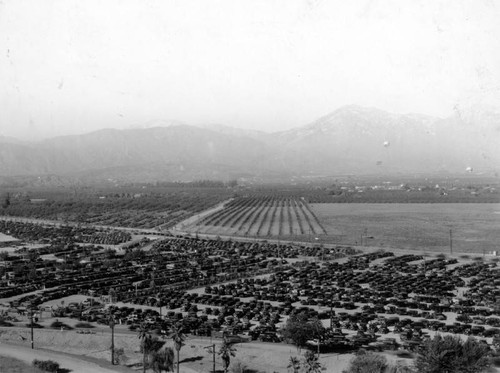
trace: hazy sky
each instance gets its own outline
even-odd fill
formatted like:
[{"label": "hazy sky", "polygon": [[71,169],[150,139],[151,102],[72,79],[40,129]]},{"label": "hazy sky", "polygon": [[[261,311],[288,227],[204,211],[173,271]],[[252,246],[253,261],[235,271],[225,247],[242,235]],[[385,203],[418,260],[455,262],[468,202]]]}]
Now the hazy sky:
[{"label": "hazy sky", "polygon": [[80,133],[105,127],[126,128],[173,120],[194,124],[213,123],[272,131],[304,125],[346,104],[359,104],[401,113],[414,112],[442,116],[452,115],[455,107],[465,107],[471,104],[500,104],[500,1],[374,0],[334,1],[180,0],[176,1],[120,0],[0,0],[0,135],[35,138],[60,134]]}]

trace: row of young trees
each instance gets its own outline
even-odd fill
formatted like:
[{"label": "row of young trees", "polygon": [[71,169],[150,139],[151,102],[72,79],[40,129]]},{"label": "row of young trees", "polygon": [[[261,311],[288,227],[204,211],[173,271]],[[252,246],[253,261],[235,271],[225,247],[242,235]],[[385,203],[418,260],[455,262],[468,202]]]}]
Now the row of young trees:
[{"label": "row of young trees", "polygon": [[198,225],[205,226],[217,226],[233,229],[235,233],[248,234],[254,234],[258,236],[273,236],[273,231],[279,235],[292,235],[296,233],[303,235],[308,233],[315,234],[326,234],[325,230],[315,215],[304,200],[296,197],[284,197],[265,196],[261,197],[243,197],[232,200],[225,208],[207,216],[200,221]]}]

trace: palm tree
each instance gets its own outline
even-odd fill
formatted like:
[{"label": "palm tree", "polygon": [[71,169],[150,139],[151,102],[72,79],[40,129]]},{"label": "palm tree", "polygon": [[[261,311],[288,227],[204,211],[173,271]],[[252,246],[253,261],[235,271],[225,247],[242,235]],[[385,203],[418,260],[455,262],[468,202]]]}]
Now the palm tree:
[{"label": "palm tree", "polygon": [[224,372],[227,373],[230,364],[230,360],[231,356],[235,356],[236,349],[233,347],[231,343],[229,343],[225,340],[224,339],[223,343],[220,348],[218,354],[221,355],[224,365]]},{"label": "palm tree", "polygon": [[305,365],[304,363],[306,373],[321,373],[321,369],[322,367],[318,360],[318,356],[311,351],[307,351],[304,355],[304,359]]},{"label": "palm tree", "polygon": [[296,357],[291,356],[289,360],[289,365],[286,367],[291,370],[292,370],[293,373],[298,373],[300,369],[300,360]]},{"label": "palm tree", "polygon": [[177,353],[177,373],[179,373],[179,369],[180,359],[179,361],[180,350],[184,344],[185,336],[182,332],[182,326],[177,325],[173,325],[171,329],[171,333],[170,335],[172,339],[174,342],[174,346]]},{"label": "palm tree", "polygon": [[151,338],[150,334],[148,329],[144,323],[141,323],[139,328],[138,335],[139,339],[141,339],[141,346],[143,354],[143,373],[147,372],[146,371],[146,363],[147,345],[147,340]]}]

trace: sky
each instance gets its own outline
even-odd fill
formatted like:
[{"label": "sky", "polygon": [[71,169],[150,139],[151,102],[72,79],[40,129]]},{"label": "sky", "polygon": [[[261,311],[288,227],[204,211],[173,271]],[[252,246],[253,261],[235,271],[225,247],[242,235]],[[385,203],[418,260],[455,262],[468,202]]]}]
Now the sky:
[{"label": "sky", "polygon": [[103,128],[125,128],[160,125],[175,121],[196,125],[217,124],[274,132],[307,124],[343,106],[352,104],[374,107],[396,113],[419,113],[444,117],[467,108],[500,104],[500,2],[493,0],[327,0],[105,0],[0,0],[0,135],[29,139],[88,132]]}]

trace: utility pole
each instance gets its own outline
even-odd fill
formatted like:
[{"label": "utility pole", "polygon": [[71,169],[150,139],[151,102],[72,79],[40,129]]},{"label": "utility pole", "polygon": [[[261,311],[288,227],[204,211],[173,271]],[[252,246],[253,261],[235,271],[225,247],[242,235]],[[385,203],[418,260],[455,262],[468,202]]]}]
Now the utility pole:
[{"label": "utility pole", "polygon": [[215,363],[215,344],[213,344],[203,348],[210,350],[207,352],[212,353],[213,357],[213,371],[211,372],[215,373],[216,372]]},{"label": "utility pole", "polygon": [[[320,353],[320,332],[318,327],[316,324],[317,340],[317,355],[319,361]],[[318,321],[319,323],[319,318]]]},{"label": "utility pole", "polygon": [[31,304],[30,309],[30,320],[31,338],[31,349],[34,349],[34,334],[33,317],[33,307]]},{"label": "utility pole", "polygon": [[110,313],[109,321],[109,325],[111,329],[111,364],[114,365],[115,363],[115,358],[114,337],[114,328],[115,324],[113,316]]}]

